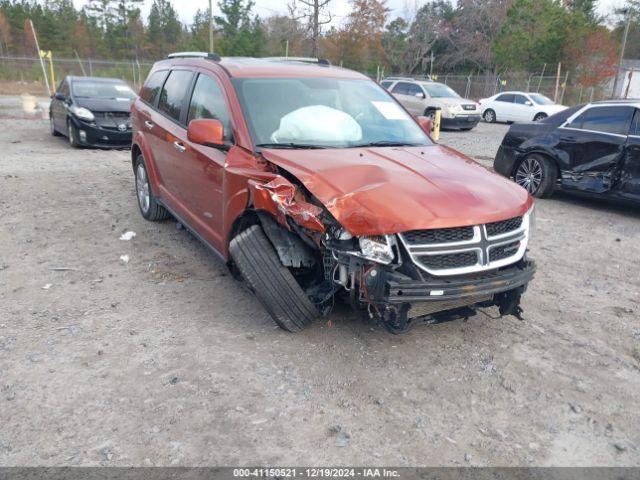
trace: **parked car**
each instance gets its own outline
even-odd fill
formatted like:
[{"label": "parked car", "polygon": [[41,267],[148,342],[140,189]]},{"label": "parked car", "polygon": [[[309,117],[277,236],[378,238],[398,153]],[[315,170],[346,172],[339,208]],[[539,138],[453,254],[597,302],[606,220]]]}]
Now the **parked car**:
[{"label": "parked car", "polygon": [[183,53],[155,63],[132,109],[134,135],[131,158],[141,216],[154,222],[174,216],[228,265],[231,271],[245,281],[280,327],[295,332],[330,310],[337,299],[346,299],[354,308],[375,318],[394,334],[405,331],[419,319],[438,321],[470,316],[480,307],[498,306],[501,315],[518,314],[520,298],[536,269],[526,253],[533,217],[533,200],[526,191],[451,149],[434,143],[428,135],[430,120],[412,118],[384,89],[363,75],[311,59],[284,60],[217,57],[212,54]]},{"label": "parked car", "polygon": [[513,124],[504,138],[495,158],[494,169],[499,173],[514,180],[535,197],[548,197],[557,189],[572,191],[603,198],[640,203],[640,101],[621,101],[617,102],[599,102],[573,107],[537,123]]},{"label": "parked car", "polygon": [[539,121],[568,108],[565,106],[554,103],[554,101],[539,93],[529,93],[514,91],[512,92],[503,92],[488,98],[480,100],[480,104],[483,118],[487,123],[501,122]]},{"label": "parked car", "polygon": [[67,76],[60,83],[50,103],[50,129],[53,136],[66,135],[71,146],[75,148],[84,146],[93,147],[130,147],[132,136],[130,109],[136,95],[124,81],[112,78]]},{"label": "parked car", "polygon": [[413,115],[423,115],[433,120],[437,108],[441,108],[441,128],[458,128],[462,130],[472,130],[481,120],[479,103],[463,98],[447,85],[427,80],[416,80],[412,78],[398,77],[390,77],[382,80],[381,85],[391,92],[394,97]]}]

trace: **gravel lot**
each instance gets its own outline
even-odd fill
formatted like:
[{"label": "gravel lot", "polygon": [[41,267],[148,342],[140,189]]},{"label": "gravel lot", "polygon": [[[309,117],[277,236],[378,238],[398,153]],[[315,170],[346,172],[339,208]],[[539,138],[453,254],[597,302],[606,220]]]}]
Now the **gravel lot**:
[{"label": "gravel lot", "polygon": [[[538,202],[538,223],[530,253],[538,262],[539,271],[524,299],[524,322],[514,318],[494,319],[494,310],[465,321],[418,327],[405,336],[393,336],[339,307],[331,317],[294,336],[277,329],[258,303],[197,240],[171,222],[146,223],[137,212],[128,151],[70,150],[63,139],[50,137],[44,120],[23,119],[17,99],[2,97],[0,103],[0,465],[226,465],[249,464],[294,465],[640,465],[640,214],[635,210],[564,196]],[[507,126],[482,124],[469,133],[444,132],[442,141],[489,164]],[[118,238],[129,229],[137,234],[130,242]]]}]

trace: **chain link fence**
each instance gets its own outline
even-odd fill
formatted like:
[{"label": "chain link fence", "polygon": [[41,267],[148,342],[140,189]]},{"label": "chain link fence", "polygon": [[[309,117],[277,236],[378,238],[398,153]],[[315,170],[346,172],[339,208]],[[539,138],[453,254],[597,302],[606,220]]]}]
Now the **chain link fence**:
[{"label": "chain link fence", "polygon": [[[128,82],[137,92],[154,62],[134,60],[128,61],[117,61],[86,59],[78,58],[74,59],[52,58],[54,76],[56,84],[67,75],[88,76],[96,76],[118,78]],[[42,90],[45,91],[45,85],[42,67],[39,58],[35,57],[0,56],[0,81],[42,84]],[[43,58],[48,78],[51,82],[49,59]]]}]

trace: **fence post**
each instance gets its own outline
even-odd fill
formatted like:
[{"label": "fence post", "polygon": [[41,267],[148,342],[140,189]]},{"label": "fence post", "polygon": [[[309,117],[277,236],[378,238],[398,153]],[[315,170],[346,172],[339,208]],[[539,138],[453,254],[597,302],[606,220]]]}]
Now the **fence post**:
[{"label": "fence post", "polygon": [[562,104],[564,96],[566,89],[567,82],[568,80],[568,76],[569,72],[567,71],[565,75],[565,77],[564,81],[562,85],[562,92],[560,98],[560,104]]}]

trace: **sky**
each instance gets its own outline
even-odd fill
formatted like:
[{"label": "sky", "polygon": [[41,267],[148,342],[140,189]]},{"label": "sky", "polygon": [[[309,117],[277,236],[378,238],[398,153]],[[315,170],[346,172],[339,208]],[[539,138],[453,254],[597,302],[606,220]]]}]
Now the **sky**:
[{"label": "sky", "polygon": [[[177,9],[183,23],[190,24],[197,9],[204,9],[208,8],[209,0],[171,0]],[[391,9],[390,18],[394,18],[398,16],[410,16],[409,13],[415,10],[428,1],[424,0],[387,0],[387,6]],[[287,0],[255,0],[255,5],[254,9],[256,13],[263,17],[278,13],[286,13]],[[335,25],[339,25],[346,16],[350,9],[349,0],[331,0],[331,10]],[[606,15],[621,7],[625,4],[625,0],[599,0],[598,7],[598,12],[602,15]],[[143,10],[145,17],[148,13],[152,0],[145,0]],[[87,0],[74,0],[76,7],[80,7],[87,3]],[[217,2],[219,0],[214,0],[214,14],[218,11]]]}]

